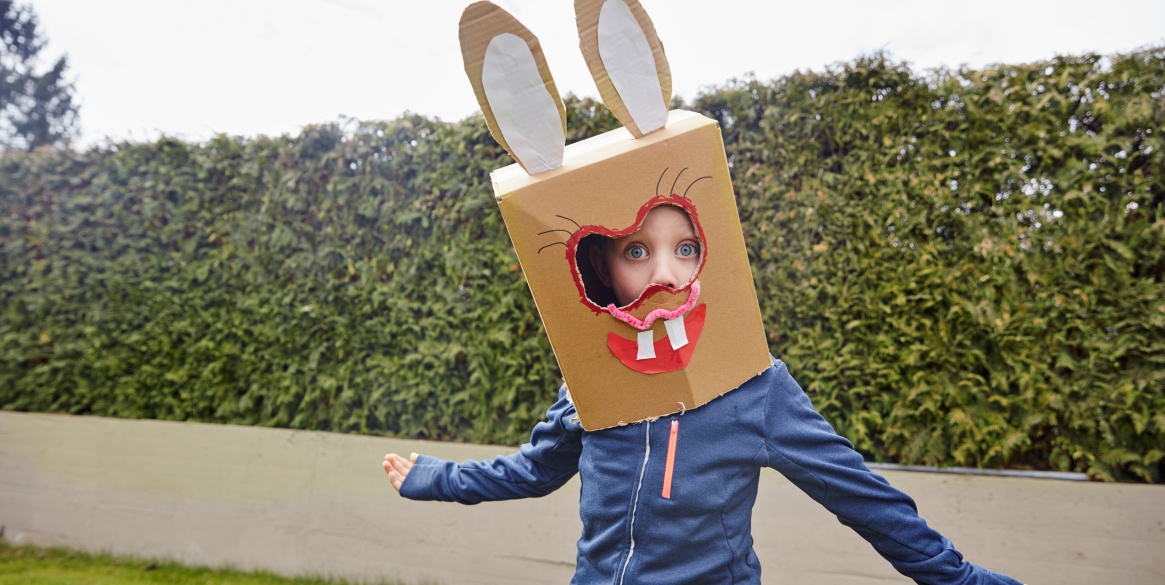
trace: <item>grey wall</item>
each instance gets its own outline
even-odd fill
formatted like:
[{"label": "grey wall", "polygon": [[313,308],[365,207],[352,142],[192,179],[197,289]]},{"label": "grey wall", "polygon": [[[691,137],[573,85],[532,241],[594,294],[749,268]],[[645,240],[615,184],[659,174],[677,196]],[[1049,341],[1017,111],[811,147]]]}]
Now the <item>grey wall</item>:
[{"label": "grey wall", "polygon": [[[574,567],[574,545],[580,531],[577,479],[548,498],[472,506],[408,501],[395,495],[379,465],[385,453],[415,451],[458,460],[487,458],[507,450],[499,447],[433,443],[275,429],[0,412],[0,520],[7,540],[173,559],[187,563],[262,568],[289,574],[310,573],[358,578],[397,578],[407,583],[568,583]],[[922,514],[972,561],[1005,572],[1029,583],[1161,585],[1165,573],[1165,487],[886,471],[883,475],[915,498]],[[769,583],[857,584],[906,583],[868,545],[775,472],[765,472],[754,517],[756,548]]]}]

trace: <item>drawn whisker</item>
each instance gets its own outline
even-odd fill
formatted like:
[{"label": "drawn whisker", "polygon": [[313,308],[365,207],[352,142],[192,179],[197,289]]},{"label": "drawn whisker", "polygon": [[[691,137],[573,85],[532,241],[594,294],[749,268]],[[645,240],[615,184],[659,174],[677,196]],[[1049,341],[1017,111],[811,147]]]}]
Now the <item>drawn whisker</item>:
[{"label": "drawn whisker", "polygon": [[558,232],[568,234],[568,236],[573,235],[572,231],[561,229],[551,229],[543,232],[539,232],[538,235],[544,235],[549,233]]},{"label": "drawn whisker", "polygon": [[669,196],[675,194],[675,187],[680,177],[689,167],[685,167],[678,173],[674,181],[671,189],[668,194]]},{"label": "drawn whisker", "polygon": [[556,215],[556,217],[569,221],[575,225],[577,227],[581,229],[582,226],[576,222],[574,220],[562,215]]},{"label": "drawn whisker", "polygon": [[567,248],[567,244],[563,242],[554,242],[549,244],[548,244],[539,248],[538,252],[536,253],[540,254],[545,248],[551,247],[555,245],[561,245]]},{"label": "drawn whisker", "polygon": [[704,176],[698,178],[691,183],[685,191],[683,197],[686,199],[691,199],[687,195],[688,191],[690,191],[691,187],[700,181],[713,178],[712,176]]},{"label": "drawn whisker", "polygon": [[659,192],[659,187],[663,178],[666,174],[670,167],[664,169],[657,181],[657,184],[655,190],[655,194],[657,198],[661,196]]}]

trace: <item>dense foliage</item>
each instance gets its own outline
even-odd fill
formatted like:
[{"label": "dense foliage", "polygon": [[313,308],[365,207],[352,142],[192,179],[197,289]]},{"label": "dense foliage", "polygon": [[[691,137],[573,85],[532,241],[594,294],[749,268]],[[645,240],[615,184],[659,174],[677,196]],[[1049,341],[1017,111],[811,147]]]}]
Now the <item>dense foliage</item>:
[{"label": "dense foliage", "polygon": [[[698,97],[692,107],[721,121],[772,351],[785,360],[829,419],[871,458],[909,463],[1086,471],[1096,478],[1161,481],[1165,456],[1165,238],[1165,48],[1114,57],[1062,57],[1036,64],[918,74],[879,55],[768,82],[737,80]],[[384,123],[345,122],[308,128],[295,138],[220,138],[198,145],[174,141],[5,155],[0,165],[0,408],[264,425],[486,442],[517,443],[556,395],[557,369],[494,202],[487,173],[510,162],[478,118],[451,125],[413,116]],[[616,126],[606,109],[588,100],[568,99],[570,141]]]}]

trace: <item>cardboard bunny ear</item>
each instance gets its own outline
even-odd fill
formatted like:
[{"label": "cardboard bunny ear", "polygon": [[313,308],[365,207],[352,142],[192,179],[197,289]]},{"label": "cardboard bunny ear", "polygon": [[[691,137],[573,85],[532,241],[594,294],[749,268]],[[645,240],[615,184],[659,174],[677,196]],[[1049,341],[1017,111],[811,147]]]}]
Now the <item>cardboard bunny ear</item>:
[{"label": "cardboard bunny ear", "polygon": [[650,19],[638,0],[575,0],[576,18],[580,36],[580,47],[605,104],[637,139],[666,125],[671,94],[671,74],[664,50]]},{"label": "cardboard bunny ear", "polygon": [[460,20],[460,39],[465,69],[493,137],[532,175],[561,167],[565,144],[566,112],[537,39],[527,28],[506,11],[487,1],[473,3],[465,9]]}]

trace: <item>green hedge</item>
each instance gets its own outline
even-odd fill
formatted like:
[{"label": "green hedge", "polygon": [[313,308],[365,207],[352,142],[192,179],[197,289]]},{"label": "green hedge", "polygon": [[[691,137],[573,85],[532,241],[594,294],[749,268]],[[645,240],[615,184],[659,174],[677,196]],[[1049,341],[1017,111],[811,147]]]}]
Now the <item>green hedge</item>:
[{"label": "green hedge", "polygon": [[[1165,48],[1126,55],[1065,57],[1035,64],[919,74],[880,55],[771,81],[737,80],[699,96],[690,107],[721,121],[770,343],[839,431],[872,458],[907,463],[1084,471],[1100,479],[1160,481],[1165,467],[1165,133]],[[386,123],[343,122],[306,128],[298,137],[218,138],[201,145],[175,141],[6,154],[0,160],[0,405],[7,409],[265,425],[480,442],[517,443],[554,397],[559,374],[492,197],[488,172],[510,162],[477,117],[455,124],[408,116]],[[617,126],[610,113],[592,101],[567,98],[571,142]]]}]

